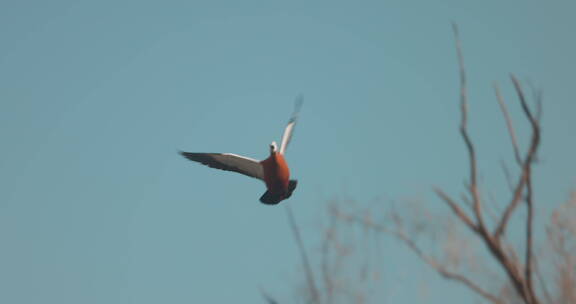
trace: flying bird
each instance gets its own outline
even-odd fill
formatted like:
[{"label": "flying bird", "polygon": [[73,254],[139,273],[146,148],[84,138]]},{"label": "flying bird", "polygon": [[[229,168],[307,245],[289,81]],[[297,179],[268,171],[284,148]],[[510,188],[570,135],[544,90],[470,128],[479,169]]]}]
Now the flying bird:
[{"label": "flying bird", "polygon": [[289,168],[284,156],[288,145],[291,139],[301,106],[303,102],[302,96],[298,96],[295,102],[295,107],[293,112],[284,131],[279,149],[275,141],[270,144],[269,149],[270,154],[269,157],[261,161],[231,153],[203,153],[181,152],[179,153],[188,159],[205,165],[209,167],[229,171],[237,172],[253,178],[261,180],[265,183],[267,190],[260,198],[261,203],[271,205],[275,205],[291,196],[297,185],[297,180],[291,180]]}]

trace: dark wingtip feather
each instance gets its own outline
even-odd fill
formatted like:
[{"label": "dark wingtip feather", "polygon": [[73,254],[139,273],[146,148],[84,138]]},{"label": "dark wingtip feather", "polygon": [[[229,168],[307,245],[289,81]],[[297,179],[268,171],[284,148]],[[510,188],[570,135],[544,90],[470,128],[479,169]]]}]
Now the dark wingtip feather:
[{"label": "dark wingtip feather", "polygon": [[203,163],[205,164],[211,160],[211,158],[204,153],[199,153],[187,152],[181,151],[180,154],[184,157],[192,161]]},{"label": "dark wingtip feather", "polygon": [[179,150],[178,153],[179,154],[184,157],[188,159],[189,157],[186,155],[190,152],[187,152]]},{"label": "dark wingtip feather", "polygon": [[303,98],[304,100],[303,94],[300,93],[296,98],[293,112],[290,118],[288,123],[292,123],[292,122],[296,121],[303,103]]}]

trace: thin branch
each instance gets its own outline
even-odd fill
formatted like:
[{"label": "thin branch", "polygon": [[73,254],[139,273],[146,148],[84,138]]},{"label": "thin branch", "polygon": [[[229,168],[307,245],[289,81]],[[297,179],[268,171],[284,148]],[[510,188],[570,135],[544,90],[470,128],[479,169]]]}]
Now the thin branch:
[{"label": "thin branch", "polygon": [[520,201],[522,197],[522,191],[527,179],[526,171],[525,167],[522,171],[520,179],[515,187],[513,197],[511,201],[506,208],[501,219],[494,232],[494,236],[498,238],[504,234],[506,227],[508,221],[512,214],[512,213],[517,206]]},{"label": "thin branch", "polygon": [[[490,251],[500,263],[508,275],[521,297],[528,303],[534,303],[535,298],[527,287],[517,264],[510,260],[502,248],[498,236],[501,235],[512,212],[520,200],[522,191],[527,178],[526,175],[527,170],[523,170],[522,177],[516,188],[513,200],[506,210],[497,230],[496,238],[493,238],[487,231],[482,218],[481,202],[477,182],[477,164],[475,150],[467,131],[467,111],[468,109],[466,83],[466,76],[463,56],[457,26],[453,24],[460,74],[460,101],[462,117],[460,128],[460,132],[468,150],[470,166],[470,184],[469,189],[471,193],[473,201],[473,208],[477,221],[478,230],[482,239]],[[512,75],[512,80],[521,101],[522,106],[526,115],[532,124],[536,134],[533,138],[533,143],[522,168],[528,167],[531,162],[539,141],[539,131],[532,115],[527,105],[522,91],[516,78]]]},{"label": "thin branch", "polygon": [[[491,249],[502,265],[507,271],[518,292],[525,301],[527,303],[535,304],[539,302],[534,291],[532,280],[532,237],[533,215],[531,172],[531,168],[540,140],[540,131],[538,121],[533,115],[527,104],[522,88],[519,82],[515,76],[511,75],[511,79],[513,83],[525,115],[528,119],[532,127],[532,136],[530,145],[526,157],[522,163],[522,169],[520,178],[514,190],[513,198],[505,210],[501,219],[494,232],[494,238],[487,235]],[[502,250],[500,241],[500,237],[503,235],[508,222],[513,212],[521,200],[524,187],[526,187],[527,194],[525,199],[527,204],[528,214],[526,221],[526,244],[525,261],[523,277],[518,271],[519,268],[511,264],[514,268],[507,268],[506,262],[511,263]],[[495,254],[502,254],[501,259]]]},{"label": "thin branch", "polygon": [[392,217],[398,229],[393,230],[371,221],[366,221],[356,216],[349,215],[345,215],[344,218],[347,221],[359,224],[377,231],[390,234],[394,236],[400,240],[422,260],[436,271],[443,277],[463,284],[487,300],[495,304],[503,304],[505,303],[495,296],[486,291],[469,279],[463,275],[450,271],[433,259],[425,254],[416,244],[413,240],[408,237],[401,229],[401,221],[397,215],[393,213]]},{"label": "thin branch", "polygon": [[536,86],[530,81],[528,81],[528,86],[529,86],[532,93],[532,97],[536,104],[536,111],[535,116],[537,121],[540,122],[543,110],[543,93],[542,89],[536,88]]},{"label": "thin branch", "polygon": [[542,95],[543,95],[542,91],[538,90],[535,94],[536,102],[536,119],[539,123],[541,121],[543,110],[543,99]]},{"label": "thin branch", "polygon": [[330,223],[328,227],[325,232],[326,234],[322,242],[321,253],[321,272],[324,283],[325,293],[325,302],[328,304],[332,303],[334,292],[334,283],[330,274],[328,262],[329,262],[330,243],[334,241],[336,231],[334,218],[330,216]]},{"label": "thin branch", "polygon": [[434,188],[434,190],[439,197],[448,205],[456,216],[469,228],[475,233],[479,233],[478,227],[473,222],[465,212],[459,207],[457,203],[452,200],[449,196],[440,189],[438,188]]},{"label": "thin branch", "polygon": [[[528,171],[526,200],[527,208],[526,231],[526,241],[525,264],[525,276],[527,287],[532,298],[534,303],[536,303],[536,297],[533,286],[532,277],[532,268],[533,264],[532,260],[533,252],[533,234],[532,230],[533,226],[533,205],[532,184],[531,173]],[[531,170],[530,165],[527,170]]]},{"label": "thin branch", "polygon": [[512,192],[514,191],[514,188],[512,180],[512,176],[506,164],[502,159],[501,162],[501,167],[504,173],[509,190]]},{"label": "thin branch", "polygon": [[279,302],[277,301],[271,296],[263,290],[261,288],[260,292],[262,296],[266,302],[268,304],[279,304]]},{"label": "thin branch", "polygon": [[496,304],[504,304],[504,302],[499,299],[495,296],[486,291],[476,284],[471,280],[464,276],[464,275],[449,271],[445,267],[438,263],[433,259],[425,255],[415,242],[409,238],[403,233],[400,231],[396,231],[395,235],[401,240],[421,259],[427,264],[434,269],[443,277],[447,279],[456,281],[461,283],[465,285],[472,290],[484,298],[489,301]]},{"label": "thin branch", "polygon": [[520,151],[517,140],[511,117],[510,116],[503,98],[500,91],[498,84],[494,82],[494,87],[495,93],[503,115],[505,119],[508,131],[510,136],[514,151],[514,156],[516,161],[520,166],[522,163],[521,157],[519,151]]},{"label": "thin branch", "polygon": [[501,266],[508,276],[511,282],[516,290],[520,296],[527,304],[531,303],[529,298],[527,294],[524,279],[520,270],[521,266],[516,259],[511,259],[506,253],[506,252],[502,246],[501,239],[497,239],[492,237],[487,231],[483,231],[481,238],[490,252]]},{"label": "thin branch", "polygon": [[473,206],[472,207],[472,202],[470,200],[466,195],[465,193],[460,193],[460,198],[461,200],[467,207],[471,209]]},{"label": "thin branch", "polygon": [[552,297],[550,293],[546,284],[546,280],[544,279],[539,267],[539,264],[537,259],[535,259],[534,262],[534,271],[538,280],[540,284],[540,287],[543,292],[544,298],[546,299],[546,303],[553,303]]},{"label": "thin branch", "polygon": [[521,86],[520,83],[516,77],[512,74],[510,76],[515,88],[521,103],[522,108],[533,128],[537,129],[538,127],[538,122],[536,118],[533,115],[528,105]]},{"label": "thin branch", "polygon": [[462,119],[461,117],[460,131],[467,148],[469,156],[470,176],[470,182],[469,189],[471,193],[473,201],[473,208],[478,224],[478,230],[485,230],[485,228],[482,216],[480,197],[477,184],[477,164],[475,150],[467,131],[467,115],[468,111],[467,90],[467,82],[466,73],[460,38],[457,25],[453,23],[453,28],[455,39],[460,75],[460,102]]},{"label": "thin branch", "polygon": [[497,201],[493,193],[489,191],[488,196],[488,202],[485,209],[488,214],[493,222],[497,222],[498,220],[499,209]]},{"label": "thin branch", "polygon": [[531,166],[540,143],[540,130],[538,122],[532,114],[528,106],[522,89],[517,79],[512,74],[511,78],[521,103],[522,108],[532,127],[532,137],[529,149],[525,159],[524,159],[522,167],[522,172],[519,180],[515,188],[512,200],[508,205],[494,233],[497,238],[501,236],[505,231],[507,223],[513,212],[519,203],[522,197],[522,193],[529,178],[530,171],[529,167]]},{"label": "thin branch", "polygon": [[317,288],[315,282],[312,269],[310,265],[309,260],[304,247],[302,239],[300,235],[299,229],[294,218],[290,205],[286,204],[286,208],[285,208],[288,219],[289,224],[298,247],[301,257],[306,275],[306,276],[312,299],[312,303],[320,303],[319,293]]}]

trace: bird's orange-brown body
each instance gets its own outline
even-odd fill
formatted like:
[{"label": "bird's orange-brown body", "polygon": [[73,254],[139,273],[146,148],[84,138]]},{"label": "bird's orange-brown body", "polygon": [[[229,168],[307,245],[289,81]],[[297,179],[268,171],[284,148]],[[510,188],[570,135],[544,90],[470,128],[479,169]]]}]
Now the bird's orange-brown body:
[{"label": "bird's orange-brown body", "polygon": [[288,188],[289,184],[290,174],[288,166],[283,155],[279,153],[273,152],[269,157],[261,162],[263,167],[264,175],[264,180],[268,190],[275,195],[282,196],[288,193]]},{"label": "bird's orange-brown body", "polygon": [[274,142],[271,146],[271,153],[268,158],[260,162],[263,170],[263,179],[266,185],[267,190],[260,199],[261,202],[265,204],[274,205],[290,197],[297,186],[297,180],[290,180],[290,172],[288,166],[282,153],[277,153]]}]

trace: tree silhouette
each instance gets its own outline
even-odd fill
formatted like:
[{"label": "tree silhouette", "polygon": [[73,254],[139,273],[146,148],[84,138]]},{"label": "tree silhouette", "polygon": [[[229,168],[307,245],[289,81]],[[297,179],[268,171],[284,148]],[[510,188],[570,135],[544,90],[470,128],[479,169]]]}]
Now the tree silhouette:
[{"label": "tree silhouette", "polygon": [[[346,207],[340,202],[330,203],[328,209],[329,224],[322,238],[319,267],[315,274],[303,245],[298,228],[290,209],[287,209],[289,222],[299,249],[306,279],[302,291],[303,303],[366,303],[369,297],[366,292],[356,288],[350,281],[343,280],[338,265],[349,256],[337,233],[345,228],[361,227],[365,233],[372,231],[395,237],[427,265],[436,271],[442,278],[460,283],[490,303],[499,304],[538,304],[542,303],[557,304],[576,303],[576,192],[565,203],[556,209],[545,226],[534,227],[533,166],[536,162],[541,141],[542,98],[540,92],[533,89],[534,106],[530,106],[523,86],[516,76],[510,75],[511,84],[517,96],[520,109],[529,126],[529,145],[523,152],[518,142],[515,127],[498,84],[494,83],[494,93],[506,125],[517,173],[514,177],[511,170],[503,162],[502,167],[506,175],[511,196],[498,211],[497,204],[488,192],[480,189],[478,179],[478,163],[475,145],[468,131],[469,104],[467,93],[467,78],[462,48],[457,26],[453,25],[459,70],[460,88],[459,104],[461,116],[459,131],[467,151],[469,175],[465,184],[465,192],[458,200],[437,186],[432,190],[450,211],[449,215],[436,216],[429,214],[421,204],[411,209],[404,203],[402,209],[394,207],[388,209],[384,218],[379,220],[375,219],[377,213],[357,207]],[[419,243],[423,235],[432,231],[438,231],[430,240],[437,242],[438,237],[443,239],[442,247],[439,254],[428,253]],[[522,244],[516,244],[508,239],[511,222],[515,224],[514,232],[522,231]],[[510,221],[521,205],[526,207],[526,216],[518,221]],[[485,249],[485,253],[470,252],[465,244],[475,242]],[[502,271],[484,275],[486,262],[494,264]],[[535,227],[543,231],[546,239],[535,244]],[[355,271],[365,278],[366,266],[356,266]],[[496,276],[501,283],[497,288],[486,282],[493,282]],[[268,296],[268,303],[280,303]],[[365,281],[356,280],[361,284],[369,284]]]}]

